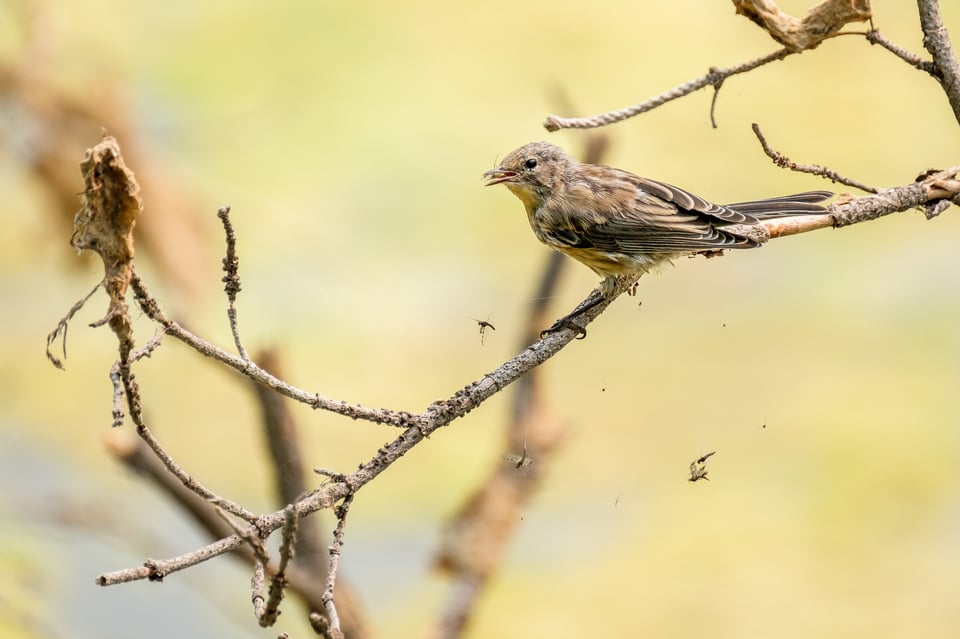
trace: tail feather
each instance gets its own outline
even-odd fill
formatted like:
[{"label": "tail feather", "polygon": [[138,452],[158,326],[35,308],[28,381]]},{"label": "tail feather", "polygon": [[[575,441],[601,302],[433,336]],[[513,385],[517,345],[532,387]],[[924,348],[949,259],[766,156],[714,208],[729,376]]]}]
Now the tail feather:
[{"label": "tail feather", "polygon": [[817,204],[835,195],[830,191],[809,191],[802,193],[760,200],[729,204],[724,207],[729,209],[758,218],[764,218],[783,217],[797,215],[826,214],[827,209]]}]

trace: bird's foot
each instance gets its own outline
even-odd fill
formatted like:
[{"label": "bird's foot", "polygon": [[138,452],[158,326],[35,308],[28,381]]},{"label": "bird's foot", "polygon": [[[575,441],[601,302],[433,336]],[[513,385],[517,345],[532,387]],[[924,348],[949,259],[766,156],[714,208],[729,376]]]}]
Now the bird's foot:
[{"label": "bird's foot", "polygon": [[572,330],[576,332],[576,339],[584,339],[587,333],[586,329],[581,325],[573,320],[582,315],[602,302],[606,299],[604,294],[595,290],[589,297],[571,312],[559,319],[550,327],[542,331],[540,335],[541,339],[545,338],[549,335],[567,329]]},{"label": "bird's foot", "polygon": [[586,328],[576,323],[574,319],[579,313],[573,313],[559,319],[550,327],[541,331],[540,338],[544,339],[550,335],[565,330],[573,330],[576,334],[575,339],[584,339],[587,334]]}]

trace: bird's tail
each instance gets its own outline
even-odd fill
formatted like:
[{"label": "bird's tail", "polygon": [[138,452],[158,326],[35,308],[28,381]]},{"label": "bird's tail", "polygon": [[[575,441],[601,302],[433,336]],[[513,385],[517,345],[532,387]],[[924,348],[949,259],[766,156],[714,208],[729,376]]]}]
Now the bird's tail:
[{"label": "bird's tail", "polygon": [[802,215],[815,215],[827,213],[827,209],[818,203],[830,198],[835,194],[828,191],[810,191],[801,193],[767,199],[730,204],[725,205],[726,208],[760,219]]}]

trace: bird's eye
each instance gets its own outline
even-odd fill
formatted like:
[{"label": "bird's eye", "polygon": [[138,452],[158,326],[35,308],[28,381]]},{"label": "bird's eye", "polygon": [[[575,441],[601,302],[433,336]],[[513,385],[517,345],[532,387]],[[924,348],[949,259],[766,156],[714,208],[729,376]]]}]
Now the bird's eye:
[{"label": "bird's eye", "polygon": [[536,168],[538,164],[536,158],[527,158],[524,163],[525,168],[531,170]]}]

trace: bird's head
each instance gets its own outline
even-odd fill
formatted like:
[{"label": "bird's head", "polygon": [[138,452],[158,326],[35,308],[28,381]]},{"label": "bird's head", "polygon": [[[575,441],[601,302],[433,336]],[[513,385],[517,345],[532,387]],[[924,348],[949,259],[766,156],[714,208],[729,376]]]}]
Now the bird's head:
[{"label": "bird's head", "polygon": [[523,202],[529,211],[533,209],[559,185],[576,169],[577,162],[559,147],[543,142],[534,142],[521,147],[509,153],[497,167],[483,174],[487,186],[503,184]]}]

